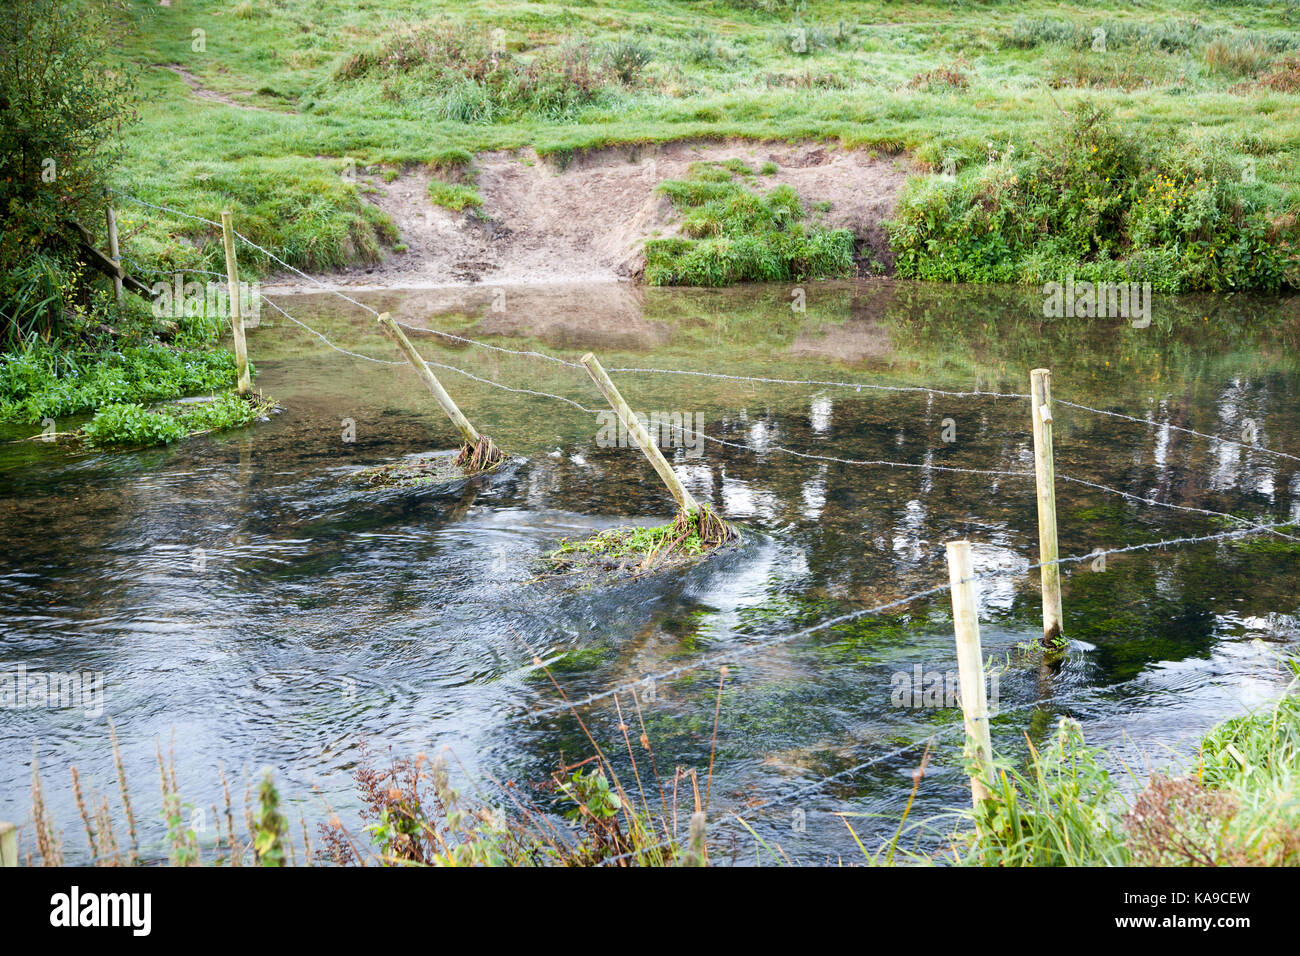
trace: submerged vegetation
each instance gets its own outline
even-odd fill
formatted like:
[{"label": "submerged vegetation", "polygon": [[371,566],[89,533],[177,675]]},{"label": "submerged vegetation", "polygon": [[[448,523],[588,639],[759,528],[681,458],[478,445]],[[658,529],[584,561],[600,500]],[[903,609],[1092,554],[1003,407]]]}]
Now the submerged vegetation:
[{"label": "submerged vegetation", "polygon": [[483,436],[475,446],[465,442],[458,452],[449,451],[409,457],[398,462],[364,469],[354,477],[367,485],[387,487],[421,487],[453,484],[471,478],[495,473],[509,462],[510,458],[498,449],[489,437]]}]

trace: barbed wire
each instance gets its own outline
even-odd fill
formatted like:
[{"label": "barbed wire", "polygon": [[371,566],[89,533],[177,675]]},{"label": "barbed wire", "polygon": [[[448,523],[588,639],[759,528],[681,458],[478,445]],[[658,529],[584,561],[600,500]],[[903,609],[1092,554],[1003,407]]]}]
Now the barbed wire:
[{"label": "barbed wire", "polygon": [[[1230,520],[1247,525],[1257,524],[1248,519],[1226,512],[1192,506],[1181,505],[1135,494],[1102,484],[1071,476],[1057,473],[1056,477],[1063,481],[1088,487],[1150,505],[1211,516]],[[1278,531],[1270,532],[1290,540],[1300,540],[1288,534]]]},{"label": "barbed wire", "polygon": [[1095,408],[1070,401],[1053,398],[1053,403],[1101,415],[1154,426],[1178,431],[1214,441],[1249,449],[1300,462],[1300,457],[1272,449],[1256,443],[1242,442],[1206,433],[1182,426],[1107,410]]},{"label": "barbed wire", "polygon": [[374,363],[393,366],[409,364],[404,361],[385,360],[369,356],[340,347],[323,334],[306,323],[296,318],[283,309],[270,299],[263,295],[261,299],[283,316],[317,337],[329,347],[342,354]]},{"label": "barbed wire", "polygon": [[[854,466],[887,467],[1001,477],[1034,478],[1034,472],[994,469],[979,469],[923,463],[854,459],[803,452],[777,444],[770,444],[760,450],[749,445],[716,437],[684,425],[679,426],[682,432],[724,446],[757,453],[772,451],[800,458]],[[1173,503],[1130,493],[1114,487],[1061,473],[1055,475],[1062,480],[1149,505],[1226,519],[1250,527],[1260,527],[1259,522],[1221,511]],[[458,374],[476,382],[513,393],[557,400],[588,414],[599,414],[602,410],[593,409],[565,396],[541,390],[515,387],[480,376],[450,364],[423,359],[429,365]],[[322,333],[290,315],[268,299],[268,303],[280,313],[316,336],[331,348],[343,354],[380,364],[401,366],[404,362],[377,359],[347,350],[337,345]],[[1291,535],[1270,529],[1270,533],[1292,540],[1300,540]]]},{"label": "barbed wire", "polygon": [[[634,691],[638,686],[675,678],[707,666],[727,664],[767,649],[789,643],[854,620],[950,591],[953,584],[946,583],[868,608],[847,612],[802,629],[738,648],[723,651],[655,673],[647,674],[600,692],[525,713],[515,720],[533,720],[562,713],[610,698],[620,693]],[[991,570],[973,575],[957,583],[976,582],[1013,575],[1017,576],[1052,565],[1073,564],[1116,555],[1241,537],[1295,525],[1295,520],[1272,523],[1262,523],[1222,532],[1132,544],[1109,549],[1095,549],[1089,553],[1058,558],[1054,561],[1032,563],[1014,572]]]},{"label": "barbed wire", "polygon": [[206,218],[188,213],[166,206],[148,202],[114,188],[112,191],[119,196],[144,206],[192,220],[201,222],[222,229],[222,224]]},{"label": "barbed wire", "polygon": [[1031,398],[1030,394],[1010,393],[982,390],[953,391],[920,386],[892,386],[875,383],[852,382],[828,380],[803,380],[748,376],[724,373],[676,369],[621,367],[613,367],[607,370],[612,373],[637,373],[692,376],[770,384],[850,388],[860,391],[864,389],[881,391],[925,393],[950,397],[987,397],[1021,399]]},{"label": "barbed wire", "polygon": [[412,331],[430,334],[460,342],[488,350],[520,356],[538,358],[564,366],[579,369],[586,368],[579,363],[570,361],[536,350],[517,350],[495,345],[471,338],[429,327],[416,326],[400,321],[394,320],[397,325]]},{"label": "barbed wire", "polygon": [[[522,714],[509,722],[537,719],[571,711],[629,692],[646,683],[669,680],[706,667],[725,664],[804,638],[849,622],[951,591],[951,582],[916,592],[869,608],[857,609],[798,630],[710,655],[579,698]],[[1265,523],[1214,510],[1165,502],[1060,473],[1059,479],[1145,504],[1228,519],[1244,526],[1229,531],[1133,544],[1027,565],[1017,575],[1053,565],[1076,563],[1114,555],[1270,533],[1298,540],[1276,529],[1296,524],[1292,521]],[[678,369],[615,367],[608,371],[623,374],[651,374],[685,376],[765,384],[843,388],[904,393],[911,392],[959,398],[1027,399],[1030,394],[975,390],[956,391],[917,386],[898,386],[829,380],[800,380]],[[1033,472],[844,458],[804,452],[771,443],[762,448],[723,439],[683,426],[681,431],[721,445],[757,453],[772,451],[805,459],[857,466],[899,467],[991,476],[1029,478]],[[917,740],[746,808],[752,814],[818,790],[835,780],[846,777],[962,729],[958,723]],[[1056,399],[1055,404],[1116,418],[1170,429],[1300,462],[1299,457],[1248,442],[1240,442],[1178,426]],[[583,365],[539,351],[511,349],[445,331],[398,322],[402,327],[500,353],[540,359],[575,369]],[[430,365],[498,389],[557,400],[592,415],[598,412],[564,396],[539,390],[509,386],[449,364],[424,359]],[[295,274],[375,316],[380,313],[288,263],[235,230],[234,236]],[[394,366],[408,363],[375,358],[343,348],[263,295],[273,309],[341,354],[373,363]],[[148,207],[220,228],[222,224],[118,192],[126,198]],[[675,838],[603,860],[603,866],[679,843]],[[1006,576],[1006,571],[985,571],[958,583]],[[1035,700],[1000,712],[1007,713],[1043,703]],[[222,276],[211,270],[176,270]]]}]

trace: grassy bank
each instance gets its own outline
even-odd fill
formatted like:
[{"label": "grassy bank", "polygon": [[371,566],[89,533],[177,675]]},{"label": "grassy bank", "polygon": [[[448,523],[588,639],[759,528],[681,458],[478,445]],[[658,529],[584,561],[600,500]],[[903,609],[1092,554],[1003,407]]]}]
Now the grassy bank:
[{"label": "grassy bank", "polygon": [[[509,2],[486,9],[457,1],[421,15],[392,0],[365,5],[301,0],[191,0],[182,11],[136,1],[130,12],[140,23],[127,55],[146,69],[142,82],[150,104],[129,142],[121,185],[136,195],[209,217],[230,204],[249,236],[306,270],[374,259],[393,238],[384,218],[363,202],[355,168],[431,166],[449,183],[434,199],[457,209],[474,205],[473,183],[461,174],[477,151],[532,146],[560,168],[578,151],[616,144],[707,138],[821,139],[887,153],[908,151],[924,175],[949,173],[951,180],[917,182],[904,199],[894,239],[904,273],[925,278],[1032,281],[1049,272],[1157,275],[1165,288],[1273,288],[1294,282],[1292,242],[1297,198],[1297,9],[1287,3],[1155,3],[1148,6],[969,3],[686,3],[632,0],[578,6]],[[1059,177],[1046,144],[1080,103],[1112,115],[1116,134],[1130,139],[1139,155],[1111,186],[1108,167],[1084,153],[1073,162],[1090,175],[1074,192],[1052,196]],[[132,227],[129,245],[146,264],[212,266],[220,250],[210,226],[151,213]],[[1168,176],[1175,195],[1138,213],[1135,201]],[[1033,240],[1064,225],[1069,228],[1037,250]]]},{"label": "grassy bank", "polygon": [[[126,0],[109,13],[116,22],[106,71],[127,83],[134,104],[109,176],[120,193],[185,211],[196,219],[116,200],[126,267],[150,286],[183,270],[224,271],[220,231],[208,222],[230,207],[241,232],[296,267],[316,272],[378,260],[399,238],[385,214],[367,201],[366,170],[390,179],[415,166],[431,170],[430,202],[469,215],[486,216],[475,182],[475,153],[530,146],[558,171],[588,148],[701,139],[819,140],[887,155],[906,151],[917,171],[899,201],[889,234],[899,274],[928,280],[1039,283],[1051,280],[1150,281],[1157,291],[1289,290],[1298,283],[1300,11],[1284,2],[1198,4],[1167,0],[1132,10],[1117,4],[820,2],[816,4],[618,0],[592,5],[505,2],[485,8],[458,0],[421,12],[392,0],[357,5],[339,0],[189,0],[181,7]],[[202,357],[212,345],[145,333],[147,352],[135,351],[138,303],[115,306],[104,280],[60,274],[52,254],[38,249],[0,284],[8,302],[60,301],[58,336],[22,325],[17,359],[0,370],[0,418],[32,421],[227,387],[227,359]],[[765,170],[712,166],[664,186],[683,233],[646,242],[648,283],[718,285],[749,279],[798,280],[846,275],[855,268],[852,236],[819,226],[816,206],[765,184]],[[268,255],[241,244],[240,267],[249,280],[276,270]],[[97,205],[83,218],[102,232]],[[26,242],[17,230],[5,230],[3,243]]]}]

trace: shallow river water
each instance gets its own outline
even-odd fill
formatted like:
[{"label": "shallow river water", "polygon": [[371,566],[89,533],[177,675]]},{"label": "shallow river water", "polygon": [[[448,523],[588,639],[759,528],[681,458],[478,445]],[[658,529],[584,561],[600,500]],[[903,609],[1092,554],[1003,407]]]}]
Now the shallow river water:
[{"label": "shallow river water", "polygon": [[[269,422],[160,449],[106,455],[31,442],[0,445],[0,672],[92,672],[103,676],[103,707],[0,710],[0,820],[29,821],[33,752],[70,861],[88,857],[68,770],[103,794],[117,788],[107,720],[116,726],[143,844],[164,855],[155,751],[174,745],[178,784],[212,840],[224,765],[240,802],[248,776],[273,767],[294,819],[325,820],[330,806],[355,827],[358,798],[350,776],[365,745],[381,757],[453,750],[461,786],[501,805],[494,781],[512,781],[544,805],[550,774],[593,753],[589,740],[532,658],[542,657],[572,700],[673,669],[679,671],[617,697],[627,716],[639,709],[661,778],[681,767],[707,773],[718,711],[709,811],[716,858],[755,861],[755,842],[735,815],[795,860],[815,862],[858,854],[840,812],[866,840],[894,832],[928,736],[938,735],[913,820],[968,804],[954,707],[898,707],[898,688],[914,674],[955,672],[950,598],[943,592],[735,658],[718,694],[719,668],[689,665],[946,583],[943,542],[962,536],[974,541],[984,651],[1001,661],[994,748],[1016,760],[1067,714],[1134,771],[1194,761],[1197,739],[1216,722],[1273,698],[1287,683],[1282,660],[1300,637],[1300,549],[1271,535],[1145,550],[1065,566],[1064,610],[1070,655],[1055,671],[1016,662],[1015,647],[1041,633],[1033,479],[945,471],[939,466],[1025,473],[1033,469],[1028,400],[623,372],[613,377],[637,411],[691,414],[718,443],[667,450],[688,488],[744,529],[742,547],[696,567],[586,588],[538,578],[540,558],[563,538],[614,525],[668,520],[673,503],[636,449],[603,446],[595,416],[542,395],[505,391],[435,368],[470,419],[525,462],[496,477],[447,489],[370,490],[348,479],[359,468],[454,445],[454,434],[410,369],[348,357],[267,309],[248,339],[259,387],[284,405]],[[811,284],[803,313],[788,289],[645,290],[623,285],[357,293],[355,298],[409,323],[573,360],[590,349],[610,368],[659,368],[908,387],[1025,393],[1032,367],[1052,368],[1054,397],[1153,421],[1154,425],[1057,406],[1057,471],[1151,502],[1063,480],[1056,485],[1062,555],[1227,531],[1233,525],[1207,511],[1300,520],[1300,460],[1247,445],[1300,455],[1300,307],[1296,300],[1156,299],[1150,328],[1115,319],[1044,319],[1036,291],[882,283]],[[487,379],[605,407],[581,369],[415,334],[426,357]],[[389,362],[400,358],[367,313],[331,295],[278,295],[274,301],[346,349]],[[587,728],[630,785],[633,773],[611,696],[579,708]],[[631,715],[641,781],[659,797]],[[840,463],[825,458],[895,462],[913,467]]]}]

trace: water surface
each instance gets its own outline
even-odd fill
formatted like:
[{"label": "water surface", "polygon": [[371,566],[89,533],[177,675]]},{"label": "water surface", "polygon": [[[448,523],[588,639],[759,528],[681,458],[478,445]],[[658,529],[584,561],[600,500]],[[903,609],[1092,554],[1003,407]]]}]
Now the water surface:
[{"label": "water surface", "polygon": [[[271,766],[295,812],[323,820],[329,805],[355,826],[357,800],[350,777],[365,744],[382,757],[453,750],[462,784],[501,804],[492,781],[514,781],[542,803],[551,773],[593,752],[572,714],[528,715],[559,701],[535,654],[575,699],[946,583],[943,542],[970,537],[980,571],[984,651],[1001,659],[1041,632],[1033,481],[942,471],[937,466],[1019,472],[1033,469],[1027,401],[623,372],[615,380],[637,410],[700,414],[708,434],[732,442],[672,453],[689,490],[745,529],[744,547],[694,568],[583,590],[538,579],[538,560],[566,535],[671,518],[672,502],[636,450],[600,447],[597,420],[568,404],[439,372],[470,418],[526,463],[490,480],[447,489],[371,490],[347,480],[355,469],[454,444],[454,434],[410,369],[347,357],[268,310],[249,340],[260,387],[285,406],[270,422],[165,448],[107,455],[28,443],[0,445],[0,670],[102,672],[106,713],[43,709],[0,711],[0,819],[28,820],[32,752],[37,753],[70,860],[88,856],[67,776],[70,764],[101,793],[115,787],[106,720],[115,722],[145,844],[161,845],[155,752],[173,739],[181,794],[211,821],[224,765],[240,801],[247,776]],[[1150,420],[1150,425],[1057,407],[1057,471],[1161,502],[1272,519],[1300,518],[1298,461],[1230,443],[1252,433],[1259,444],[1298,455],[1297,301],[1236,298],[1157,299],[1149,329],[1110,319],[1046,319],[1034,290],[830,283],[809,286],[802,314],[787,289],[643,290],[623,285],[427,291],[356,296],[405,322],[573,359],[592,349],[609,368],[662,368],[898,386],[1025,393],[1031,367],[1051,367],[1055,397]],[[1017,760],[1065,714],[1135,768],[1185,761],[1209,726],[1274,697],[1286,683],[1279,659],[1296,646],[1300,578],[1293,543],[1267,536],[1142,551],[1066,567],[1063,605],[1072,651],[1059,671],[1016,665],[1001,674],[994,746]],[[891,699],[900,673],[955,670],[949,598],[941,593],[737,659],[722,686],[710,802],[718,848],[752,862],[755,850],[733,811],[799,861],[856,854],[839,812],[882,813],[853,821],[864,838],[892,833],[929,734],[941,733],[914,811],[918,819],[967,803],[952,708],[898,708]],[[1063,482],[1057,488],[1062,554],[1225,531],[1226,521]],[[720,672],[710,665],[641,687],[640,712],[660,776],[709,767]],[[563,395],[594,410],[602,400],[582,370],[430,336],[415,336],[428,358],[510,386]],[[276,300],[348,350],[390,361],[399,358],[366,312],[325,294]],[[581,709],[587,730],[633,782],[613,698]],[[919,467],[862,466],[788,455],[781,448],[832,458],[893,461]],[[648,755],[636,745],[638,769],[659,804]]]}]

